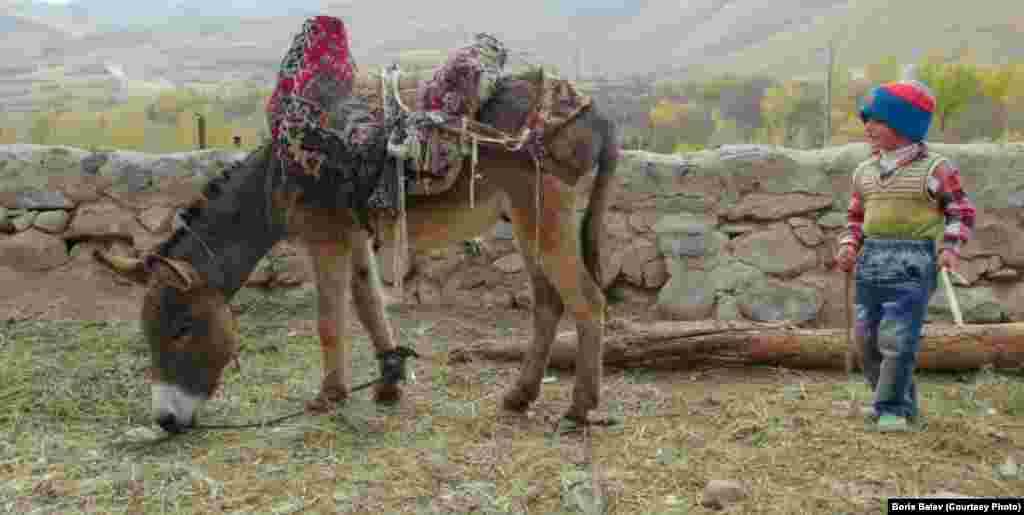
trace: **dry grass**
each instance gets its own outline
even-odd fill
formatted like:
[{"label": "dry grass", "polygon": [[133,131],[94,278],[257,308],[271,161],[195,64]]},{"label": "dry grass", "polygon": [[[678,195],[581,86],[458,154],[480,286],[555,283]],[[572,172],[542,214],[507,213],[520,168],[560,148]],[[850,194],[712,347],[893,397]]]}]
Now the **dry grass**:
[{"label": "dry grass", "polygon": [[[732,479],[746,482],[750,495],[727,512],[751,514],[883,513],[880,499],[893,495],[916,495],[948,490],[968,495],[1009,495],[1024,490],[1024,480],[1002,478],[993,471],[1010,453],[1024,449],[1024,386],[1019,375],[983,371],[968,374],[920,376],[922,403],[930,424],[926,432],[883,436],[864,431],[862,419],[833,412],[845,402],[856,406],[869,400],[865,386],[843,375],[764,368],[675,371],[608,371],[604,384],[603,410],[626,421],[623,425],[560,436],[551,430],[571,398],[572,374],[555,374],[535,408],[521,417],[497,412],[500,395],[518,374],[515,364],[480,362],[448,364],[449,350],[483,337],[528,337],[531,324],[526,313],[481,313],[405,308],[391,310],[405,337],[424,357],[414,363],[418,381],[406,388],[407,397],[396,407],[376,406],[363,391],[333,416],[295,418],[278,426],[240,431],[201,431],[153,444],[162,434],[149,421],[149,393],[142,374],[149,361],[135,324],[41,321],[0,324],[0,401],[6,408],[0,414],[0,513],[579,513],[596,498],[604,500],[606,514],[701,514],[715,511],[701,505],[701,493],[710,479]],[[205,423],[256,421],[296,409],[300,400],[315,394],[319,379],[319,352],[310,321],[315,310],[308,293],[296,292],[267,297],[246,290],[238,302],[245,307],[242,370],[230,369],[223,393],[204,410]],[[363,332],[355,327],[353,382],[362,384],[378,372]]]}]

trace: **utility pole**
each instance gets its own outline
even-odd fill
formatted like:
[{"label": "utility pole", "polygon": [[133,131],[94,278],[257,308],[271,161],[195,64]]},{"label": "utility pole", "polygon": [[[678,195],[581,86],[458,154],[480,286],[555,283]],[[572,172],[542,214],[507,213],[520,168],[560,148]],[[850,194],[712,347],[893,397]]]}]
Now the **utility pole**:
[{"label": "utility pole", "polygon": [[577,82],[583,81],[583,47],[581,47],[579,42],[577,42]]},{"label": "utility pole", "polygon": [[831,125],[832,84],[834,53],[834,39],[830,39],[826,50],[827,52],[826,90],[825,100],[825,131],[823,143],[823,147],[827,147],[830,143],[832,130]]},{"label": "utility pole", "polygon": [[198,139],[199,149],[206,149],[206,120],[204,116],[200,113],[194,113],[197,119]]}]

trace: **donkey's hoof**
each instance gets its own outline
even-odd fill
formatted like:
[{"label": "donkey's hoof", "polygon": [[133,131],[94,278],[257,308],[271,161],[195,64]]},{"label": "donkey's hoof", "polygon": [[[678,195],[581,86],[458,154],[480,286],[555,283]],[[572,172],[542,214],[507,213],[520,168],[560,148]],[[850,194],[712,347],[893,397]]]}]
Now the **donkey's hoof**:
[{"label": "donkey's hoof", "polygon": [[514,389],[507,392],[503,397],[502,404],[502,408],[507,411],[514,412],[525,412],[531,403],[530,398],[517,389]]},{"label": "donkey's hoof", "polygon": [[323,414],[331,411],[338,406],[344,404],[348,398],[348,394],[347,390],[341,387],[331,387],[322,389],[320,393],[315,398],[308,401],[305,404],[306,411],[312,414]]},{"label": "donkey's hoof", "polygon": [[570,434],[582,432],[587,425],[587,420],[581,420],[567,416],[563,416],[555,423],[554,432],[557,434]]},{"label": "donkey's hoof", "polygon": [[399,402],[402,397],[402,390],[397,384],[379,383],[374,385],[373,394],[374,401],[381,404],[390,404]]},{"label": "donkey's hoof", "polygon": [[555,430],[557,433],[564,434],[580,432],[585,428],[590,427],[604,427],[614,430],[622,428],[624,424],[624,420],[618,417],[612,416],[605,418],[600,418],[592,419],[586,416],[582,417],[568,413],[560,418],[556,424]]}]

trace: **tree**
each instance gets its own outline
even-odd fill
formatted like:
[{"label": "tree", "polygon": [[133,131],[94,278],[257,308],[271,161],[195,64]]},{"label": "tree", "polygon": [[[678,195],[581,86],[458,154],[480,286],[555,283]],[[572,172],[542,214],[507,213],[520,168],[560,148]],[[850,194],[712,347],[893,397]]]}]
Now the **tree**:
[{"label": "tree", "polygon": [[690,109],[690,105],[675,102],[667,100],[663,100],[658,102],[649,114],[649,119],[650,123],[655,129],[659,129],[663,128],[668,129],[681,127],[686,121],[686,117]]},{"label": "tree", "polygon": [[997,66],[979,70],[978,75],[983,93],[995,103],[997,111],[997,119],[998,129],[1001,137],[1006,137],[1009,131],[1008,108],[1012,86],[1015,81],[1016,69],[1011,66]]},{"label": "tree", "polygon": [[735,81],[731,86],[723,88],[719,102],[722,116],[736,121],[741,129],[747,133],[752,133],[754,129],[761,127],[763,123],[761,116],[760,101],[766,90],[774,84],[774,80],[758,77],[751,77]]},{"label": "tree", "polygon": [[978,91],[979,85],[978,75],[975,67],[969,64],[953,63],[941,63],[929,58],[920,64],[917,71],[918,79],[931,89],[936,99],[935,114],[939,121],[939,129],[945,131],[948,122],[956,117],[966,106],[970,98]]},{"label": "tree", "polygon": [[876,85],[897,80],[902,76],[902,69],[898,60],[895,56],[891,55],[883,58],[880,62],[867,65],[864,70],[865,76],[872,84]]},{"label": "tree", "polygon": [[766,129],[771,143],[778,145],[784,144],[785,121],[789,102],[789,98],[783,88],[776,86],[768,89],[762,97],[760,104],[762,120]]},{"label": "tree", "polygon": [[683,103],[666,100],[661,100],[649,111],[647,123],[650,130],[650,140],[651,150],[659,152],[670,152],[680,142],[695,144],[702,144],[706,142],[710,132],[708,125],[699,117],[690,114],[698,111],[693,103]]},{"label": "tree", "polygon": [[29,139],[30,143],[42,145],[48,144],[54,133],[54,129],[52,113],[40,113],[35,116],[33,123],[29,131]]}]

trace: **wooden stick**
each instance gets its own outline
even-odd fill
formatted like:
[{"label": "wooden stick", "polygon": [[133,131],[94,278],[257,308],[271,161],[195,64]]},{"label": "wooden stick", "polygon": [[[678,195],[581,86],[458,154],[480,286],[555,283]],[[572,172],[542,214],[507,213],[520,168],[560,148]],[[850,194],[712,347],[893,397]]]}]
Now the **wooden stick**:
[{"label": "wooden stick", "polygon": [[[843,369],[843,356],[849,349],[843,329],[812,329],[790,328],[783,323],[771,324],[748,322],[699,321],[689,322],[660,321],[652,323],[626,323],[606,336],[602,362],[607,366],[683,369],[712,364],[728,364],[742,366],[760,364],[802,369]],[[990,364],[997,368],[1017,368],[1024,365],[1024,322],[998,324],[968,324],[961,326],[946,324],[926,324],[922,330],[918,367],[923,370],[960,370],[975,369]],[[482,340],[453,352],[452,359],[475,357],[501,361],[522,359],[529,345],[515,339]],[[552,345],[549,366],[560,369],[573,369],[576,360],[577,338],[575,331],[558,334]],[[859,357],[859,349],[853,349]]]},{"label": "wooden stick", "polygon": [[956,297],[955,292],[946,267],[942,267],[940,271],[945,286],[945,290],[954,318],[956,325],[962,327],[964,323],[961,310]]},{"label": "wooden stick", "polygon": [[847,347],[845,357],[845,367],[847,375],[852,374],[854,367],[854,347],[852,335],[854,317],[852,312],[853,306],[853,302],[851,299],[850,294],[853,272],[847,272],[845,279],[845,295],[846,317],[846,331]]}]

